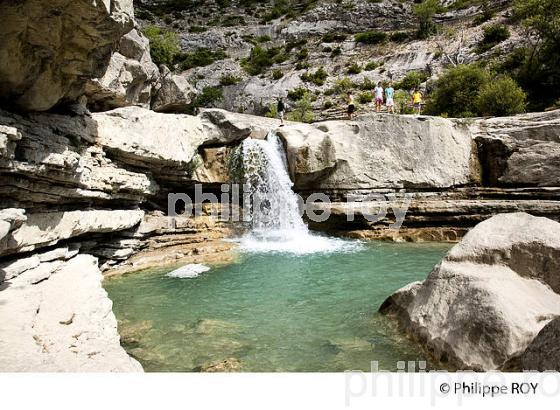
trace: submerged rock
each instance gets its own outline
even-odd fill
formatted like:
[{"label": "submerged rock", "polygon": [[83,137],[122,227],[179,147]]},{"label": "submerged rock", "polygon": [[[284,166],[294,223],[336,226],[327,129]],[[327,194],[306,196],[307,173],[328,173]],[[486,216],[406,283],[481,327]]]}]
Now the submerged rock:
[{"label": "submerged rock", "polygon": [[523,352],[543,327],[560,312],[560,224],[546,218],[539,218],[523,213],[497,215],[478,225],[468,233],[462,241],[452,249],[434,269],[423,283],[418,282],[408,285],[394,293],[379,307],[382,313],[395,316],[407,332],[438,360],[453,368],[483,370],[498,369],[509,360]]},{"label": "submerged rock", "polygon": [[208,363],[201,366],[195,368],[194,371],[205,372],[237,372],[241,370],[242,366],[241,362],[237,358],[231,357],[233,358],[228,358],[219,362]]},{"label": "submerged rock", "polygon": [[209,271],[210,269],[209,267],[201,264],[189,264],[182,267],[172,271],[167,274],[166,276],[174,278],[196,278],[202,273]]}]

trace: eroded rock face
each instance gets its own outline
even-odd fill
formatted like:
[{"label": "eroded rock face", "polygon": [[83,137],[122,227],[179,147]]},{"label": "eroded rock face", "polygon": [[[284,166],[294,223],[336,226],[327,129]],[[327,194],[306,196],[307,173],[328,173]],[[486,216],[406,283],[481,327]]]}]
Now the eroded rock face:
[{"label": "eroded rock face", "polygon": [[185,78],[179,75],[172,74],[165,66],[161,66],[160,79],[158,85],[158,89],[154,92],[154,96],[152,100],[151,107],[154,111],[161,112],[185,112],[197,94],[196,90],[193,88]]},{"label": "eroded rock face", "polygon": [[130,105],[135,105],[150,108],[153,88],[159,79],[159,69],[151,60],[148,39],[135,29],[134,29],[121,38],[117,49],[112,55],[106,70],[102,77],[88,81],[85,88],[85,93],[88,99],[88,106],[95,111],[102,111]]},{"label": "eroded rock face", "polygon": [[492,186],[522,186],[555,187],[560,179],[560,110],[543,113],[533,113],[510,117],[495,118],[479,120],[470,126],[473,137],[478,144],[481,162],[483,166],[483,183]]},{"label": "eroded rock face", "polygon": [[0,20],[0,97],[4,104],[15,105],[24,110],[39,111],[47,110],[61,102],[74,100],[82,94],[84,85],[87,79],[102,76],[108,64],[114,44],[133,27],[133,15],[132,0],[108,0],[104,1],[82,0],[55,0],[47,2],[39,0],[27,0],[23,2],[3,2]]},{"label": "eroded rock face", "polygon": [[[30,269],[2,285],[0,296],[0,370],[4,372],[31,371],[35,372],[54,371],[89,372],[131,372],[142,371],[140,364],[126,354],[120,345],[116,319],[111,310],[112,304],[101,284],[102,276],[97,266],[97,260],[89,255],[79,255],[66,262],[62,261],[46,262],[34,269]],[[42,277],[37,277],[38,273],[42,273]]]},{"label": "eroded rock face", "polygon": [[321,191],[327,191],[343,187],[348,190],[357,189],[386,188],[444,188],[474,183],[478,178],[473,160],[473,152],[470,135],[465,128],[445,119],[405,116],[381,115],[366,115],[351,122],[343,121],[330,121],[312,125],[294,124],[279,129],[278,134],[285,140],[290,171],[293,177],[296,190],[313,189]]},{"label": "eroded rock face", "polygon": [[76,210],[65,212],[52,212],[29,214],[20,227],[11,231],[4,242],[2,241],[3,246],[0,250],[0,255],[21,252],[31,251],[37,248],[54,245],[63,240],[77,237],[86,234],[115,232],[131,228],[139,224],[143,218],[144,212],[140,210]]},{"label": "eroded rock face", "polygon": [[484,370],[498,369],[512,358],[523,352],[543,327],[554,317],[560,313],[559,272],[558,262],[560,255],[560,224],[549,219],[536,217],[523,213],[497,215],[476,226],[444,258],[434,269],[423,283],[417,283],[406,286],[387,299],[380,308],[380,312],[395,316],[407,332],[438,360],[454,368]]}]

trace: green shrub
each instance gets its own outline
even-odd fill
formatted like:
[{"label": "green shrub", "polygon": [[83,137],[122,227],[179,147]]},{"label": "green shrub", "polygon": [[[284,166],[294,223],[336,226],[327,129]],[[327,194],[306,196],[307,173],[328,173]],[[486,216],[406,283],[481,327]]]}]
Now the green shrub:
[{"label": "green shrub", "polygon": [[314,116],[312,109],[311,100],[307,92],[306,91],[301,98],[296,101],[292,110],[288,113],[287,118],[290,121],[306,122],[307,123],[313,122]]},{"label": "green shrub", "polygon": [[322,107],[325,110],[327,110],[333,107],[334,105],[333,101],[329,99],[327,100],[325,100]]},{"label": "green shrub", "polygon": [[291,100],[296,101],[301,99],[305,95],[309,92],[308,91],[307,89],[303,87],[299,87],[294,89],[293,89],[288,92],[287,97]]},{"label": "green shrub", "polygon": [[310,68],[310,66],[309,62],[305,61],[298,61],[295,66],[296,71],[297,70],[301,70]]},{"label": "green shrub", "polygon": [[364,104],[371,103],[373,100],[373,96],[371,92],[362,92],[358,94],[358,101],[360,104]]},{"label": "green shrub", "polygon": [[484,85],[481,89],[476,102],[479,114],[487,116],[506,116],[521,113],[525,111],[526,103],[526,94],[512,78],[507,76],[503,76]]},{"label": "green shrub", "polygon": [[411,96],[407,91],[401,90],[396,90],[394,95],[395,111],[400,114],[413,114],[413,107],[409,104],[411,100]]},{"label": "green shrub", "polygon": [[300,61],[305,59],[309,56],[309,52],[307,48],[301,48],[296,55],[297,60],[301,60]]},{"label": "green shrub", "polygon": [[426,107],[426,113],[438,115],[445,113],[453,117],[465,117],[477,112],[477,98],[480,91],[491,79],[489,74],[486,70],[475,65],[461,65],[447,70],[437,81],[435,90],[430,97]]},{"label": "green shrub", "polygon": [[268,107],[267,114],[266,112],[265,117],[272,118],[277,118],[278,116],[278,114],[277,103],[273,102],[271,102]]},{"label": "green shrub", "polygon": [[342,49],[339,47],[337,47],[333,49],[331,53],[331,58],[333,58],[341,55],[342,53]]},{"label": "green shrub", "polygon": [[324,67],[321,67],[318,69],[313,73],[306,72],[300,76],[301,79],[306,82],[310,82],[316,85],[320,86],[324,85],[325,81],[328,77],[328,73],[325,71]]},{"label": "green shrub", "polygon": [[400,32],[395,32],[391,33],[390,38],[391,41],[399,43],[407,41],[410,37],[409,34],[405,32],[399,31]]},{"label": "green shrub", "polygon": [[143,31],[144,35],[150,40],[150,54],[153,62],[158,65],[163,64],[170,66],[174,63],[176,56],[180,53],[180,49],[178,37],[175,32],[165,31],[155,26],[148,26]]},{"label": "green shrub", "polygon": [[418,29],[417,34],[418,38],[424,39],[437,32],[437,27],[433,20],[434,16],[439,12],[444,11],[439,0],[425,0],[420,3],[413,5],[412,10],[413,14],[416,16],[418,23]]},{"label": "green shrub", "polygon": [[208,29],[206,27],[194,25],[195,26],[190,26],[188,30],[191,33],[199,33],[206,32]]},{"label": "green shrub", "polygon": [[194,67],[201,67],[210,65],[216,61],[221,60],[227,58],[227,54],[222,50],[212,50],[205,48],[201,48],[195,51],[184,53],[179,53],[175,58],[175,62],[179,64],[182,70],[187,70]]},{"label": "green shrub", "polygon": [[273,80],[277,80],[281,79],[284,75],[284,73],[279,69],[275,69],[274,71],[273,69],[272,76]]},{"label": "green shrub", "polygon": [[272,41],[272,38],[268,35],[264,35],[257,37],[256,40],[259,43],[264,43]]},{"label": "green shrub", "polygon": [[369,90],[373,90],[376,86],[376,85],[374,81],[368,78],[364,78],[361,83],[357,84],[355,84],[359,89],[364,91]]},{"label": "green shrub", "polygon": [[202,107],[210,107],[214,105],[214,103],[223,99],[223,92],[222,88],[218,87],[205,87],[202,91],[202,93],[198,95],[192,103],[191,103],[187,112],[194,115],[196,109]]},{"label": "green shrub", "polygon": [[246,24],[245,20],[243,16],[235,15],[229,15],[224,17],[221,23],[222,27],[231,27],[235,26],[244,25]]},{"label": "green shrub", "polygon": [[394,84],[394,88],[397,89],[407,90],[411,90],[417,87],[428,79],[428,75],[424,72],[420,71],[414,71],[407,73],[405,77],[400,81]]},{"label": "green shrub", "polygon": [[377,44],[385,42],[387,38],[387,34],[383,32],[377,31],[366,31],[368,32],[363,32],[355,34],[354,38],[356,42],[360,43],[369,44]]},{"label": "green shrub", "polygon": [[375,62],[371,61],[373,62],[368,62],[364,68],[365,71],[372,71],[379,67],[379,63]]},{"label": "green shrub", "polygon": [[358,74],[362,71],[362,67],[357,63],[356,62],[352,62],[348,67],[347,72],[350,74]]},{"label": "green shrub", "polygon": [[269,67],[270,67],[275,63],[279,63],[284,62],[288,58],[287,54],[283,52],[281,48],[270,48],[266,49],[258,45],[252,48],[252,49],[249,57],[242,60],[241,65],[249,75],[257,75],[261,74]]},{"label": "green shrub", "polygon": [[323,47],[321,51],[321,52],[326,53],[330,53],[332,52],[332,48],[329,46],[325,46],[327,47]]},{"label": "green shrub", "polygon": [[239,83],[241,80],[239,77],[229,74],[226,75],[222,75],[220,79],[220,85],[225,86],[235,85]]},{"label": "green shrub", "polygon": [[306,44],[307,40],[305,39],[302,39],[298,40],[292,40],[287,42],[285,46],[286,53],[291,51],[295,48],[300,48],[304,46]]},{"label": "green shrub", "polygon": [[338,42],[346,40],[347,36],[348,35],[334,32],[330,32],[323,35],[321,40],[323,43],[327,43]]},{"label": "green shrub", "polygon": [[510,32],[507,26],[500,24],[493,24],[485,27],[484,30],[484,35],[477,48],[477,52],[480,53],[486,52],[498,44],[504,41],[510,37]]},{"label": "green shrub", "polygon": [[335,83],[334,89],[336,93],[340,94],[348,91],[354,88],[355,86],[351,79],[347,77],[343,77],[343,78],[337,80]]}]

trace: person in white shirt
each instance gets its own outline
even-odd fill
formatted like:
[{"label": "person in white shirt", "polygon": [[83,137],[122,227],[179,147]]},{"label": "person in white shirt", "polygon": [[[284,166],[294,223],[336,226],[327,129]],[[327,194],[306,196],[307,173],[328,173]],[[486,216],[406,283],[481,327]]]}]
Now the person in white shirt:
[{"label": "person in white shirt", "polygon": [[377,85],[374,90],[376,112],[379,113],[383,104],[383,100],[384,90],[381,84],[381,82],[378,82]]}]

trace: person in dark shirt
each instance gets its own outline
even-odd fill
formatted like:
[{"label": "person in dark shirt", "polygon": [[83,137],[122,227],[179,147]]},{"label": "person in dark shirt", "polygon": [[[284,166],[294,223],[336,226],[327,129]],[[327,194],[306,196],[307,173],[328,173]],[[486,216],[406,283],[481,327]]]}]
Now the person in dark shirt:
[{"label": "person in dark shirt", "polygon": [[281,121],[281,126],[285,125],[284,124],[284,122],[285,108],[286,108],[282,98],[278,98],[277,109],[277,114]]}]

